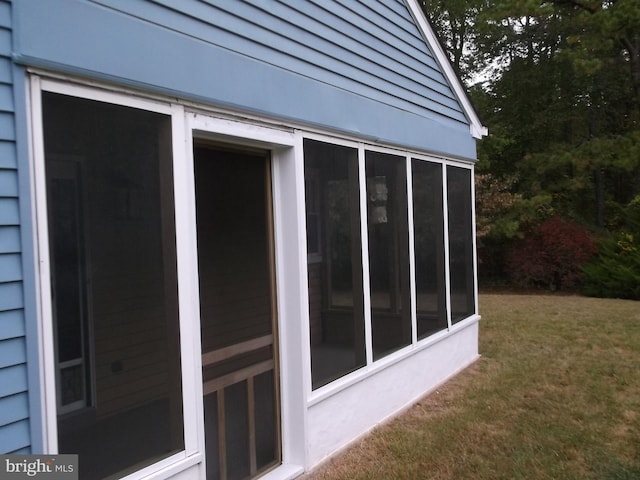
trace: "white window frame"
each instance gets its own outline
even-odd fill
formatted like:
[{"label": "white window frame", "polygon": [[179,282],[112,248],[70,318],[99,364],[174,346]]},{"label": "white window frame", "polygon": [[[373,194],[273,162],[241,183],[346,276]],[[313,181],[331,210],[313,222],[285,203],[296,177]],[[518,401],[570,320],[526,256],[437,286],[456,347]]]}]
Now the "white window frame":
[{"label": "white window frame", "polygon": [[308,323],[300,319],[308,318],[306,280],[306,225],[305,221],[302,135],[291,128],[274,127],[261,122],[239,121],[227,116],[156,99],[143,98],[130,91],[115,91],[73,82],[31,75],[28,80],[30,107],[30,173],[34,202],[34,219],[36,242],[38,306],[39,376],[42,387],[43,449],[50,453],[57,453],[57,415],[51,294],[49,249],[42,113],[42,92],[51,92],[164,114],[171,117],[176,242],[184,433],[185,446],[184,450],[126,476],[127,480],[168,478],[181,472],[187,478],[204,478],[206,473],[202,391],[199,294],[193,151],[193,139],[208,138],[238,145],[259,147],[271,151],[277,299],[279,335],[282,464],[261,478],[293,478],[304,471],[306,460],[306,383],[310,381],[310,363],[308,341]]},{"label": "white window frame", "polygon": [[[447,202],[447,166],[453,166],[467,169],[471,171],[472,219],[472,228],[475,233],[475,210],[474,167],[472,163],[390,147],[313,132],[304,132],[304,138],[335,145],[351,147],[358,150],[358,164],[360,196],[360,209],[363,279],[366,365],[314,390],[309,377],[307,384],[308,405],[313,406],[370,376],[448,337],[458,331],[479,320],[478,309],[478,295],[476,239],[473,234],[473,270],[475,313],[453,325],[451,321],[451,302],[449,256],[449,224]],[[404,158],[406,162],[409,236],[410,300],[412,332],[411,343],[377,360],[373,361],[372,328],[369,268],[369,257],[365,159],[366,151],[385,153]],[[417,338],[416,286],[415,281],[415,246],[413,212],[412,171],[411,159],[441,164],[444,234],[445,295],[447,318],[447,328],[421,339]],[[308,311],[305,318],[308,331]],[[309,335],[305,340],[309,345]]]},{"label": "white window frame", "polygon": [[[184,184],[190,204],[189,224],[183,227],[192,230],[191,234],[196,236],[195,209],[195,189],[193,143],[194,139],[207,139],[243,147],[254,147],[270,151],[271,163],[277,305],[280,406],[281,449],[282,463],[260,479],[292,478],[302,473],[306,465],[306,397],[305,384],[311,382],[310,353],[308,342],[308,310],[306,234],[306,217],[304,198],[304,182],[301,134],[289,128],[279,128],[227,118],[193,110],[186,112],[185,139],[185,165],[189,176]],[[196,249],[194,245],[193,254],[196,261],[194,268],[194,280],[198,282]],[[202,399],[202,384],[200,380],[198,394]],[[201,440],[204,446],[204,429]]]},{"label": "white window frame", "polygon": [[[455,331],[467,325],[469,319],[479,319],[478,278],[477,245],[475,179],[475,168],[473,164],[449,161],[443,161],[443,205],[445,224],[444,234],[446,271],[446,289],[448,328],[449,331]],[[449,166],[465,169],[470,171],[471,218],[472,258],[472,276],[473,286],[472,293],[474,297],[474,311],[470,316],[455,323],[452,322],[450,281],[449,223],[448,206],[448,192],[447,169]]]},{"label": "white window frame", "polygon": [[[194,255],[195,238],[185,226],[188,221],[187,216],[178,213],[188,201],[184,191],[185,173],[181,165],[184,161],[184,110],[182,106],[144,99],[130,95],[34,76],[29,77],[30,105],[30,140],[31,152],[30,175],[33,188],[37,267],[39,366],[40,383],[42,387],[43,449],[49,453],[58,453],[54,339],[51,296],[49,244],[45,175],[44,134],[42,116],[42,92],[49,92],[124,106],[166,115],[171,118],[174,188],[176,219],[176,243],[178,270],[178,302],[181,354],[182,393],[182,405],[198,405],[197,399],[198,387],[201,391],[201,376],[197,374],[201,371],[199,316],[197,292],[193,287],[191,265]],[[178,472],[203,462],[203,444],[200,440],[203,424],[199,422],[202,408],[183,408],[183,420],[185,449],[124,477],[130,480],[145,478],[166,478]]]}]

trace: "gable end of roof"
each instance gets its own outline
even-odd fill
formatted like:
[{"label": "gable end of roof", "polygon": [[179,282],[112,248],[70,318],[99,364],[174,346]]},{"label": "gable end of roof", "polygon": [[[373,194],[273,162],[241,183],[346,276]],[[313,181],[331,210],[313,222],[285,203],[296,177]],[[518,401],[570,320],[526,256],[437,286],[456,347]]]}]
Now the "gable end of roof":
[{"label": "gable end of roof", "polygon": [[446,79],[449,83],[461,106],[470,124],[470,133],[475,139],[480,139],[488,134],[488,129],[482,123],[469,98],[465,88],[455,72],[447,55],[425,15],[420,5],[419,0],[404,0],[425,40],[433,52],[439,64]]}]

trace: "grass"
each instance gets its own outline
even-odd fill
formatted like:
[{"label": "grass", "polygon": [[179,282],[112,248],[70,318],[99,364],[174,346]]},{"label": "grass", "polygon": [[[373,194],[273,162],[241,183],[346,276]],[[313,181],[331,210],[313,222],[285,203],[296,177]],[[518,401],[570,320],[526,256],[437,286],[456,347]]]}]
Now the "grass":
[{"label": "grass", "polygon": [[567,479],[628,480],[640,478],[640,302],[560,296],[481,294],[480,360],[401,416],[376,430],[369,436],[306,477],[313,479],[488,479]]}]

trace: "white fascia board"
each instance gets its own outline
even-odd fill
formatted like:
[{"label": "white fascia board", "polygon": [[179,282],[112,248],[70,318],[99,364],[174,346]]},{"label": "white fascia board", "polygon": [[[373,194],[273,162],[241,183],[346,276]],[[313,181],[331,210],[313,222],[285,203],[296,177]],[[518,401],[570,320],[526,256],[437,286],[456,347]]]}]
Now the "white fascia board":
[{"label": "white fascia board", "polygon": [[445,77],[448,81],[462,107],[464,112],[470,123],[470,133],[474,138],[479,139],[488,134],[488,128],[483,126],[475,110],[470,101],[466,91],[452,66],[448,57],[430,24],[426,18],[418,0],[405,0],[406,3],[418,27],[421,31],[427,43],[433,51]]}]

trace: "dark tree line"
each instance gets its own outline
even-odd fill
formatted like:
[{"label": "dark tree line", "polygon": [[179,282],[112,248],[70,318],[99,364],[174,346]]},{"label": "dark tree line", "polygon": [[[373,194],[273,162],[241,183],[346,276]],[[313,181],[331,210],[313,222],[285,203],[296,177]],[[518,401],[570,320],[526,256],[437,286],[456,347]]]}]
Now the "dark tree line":
[{"label": "dark tree line", "polygon": [[470,95],[490,135],[479,143],[478,182],[478,229],[482,273],[504,278],[509,274],[502,259],[545,221],[558,217],[587,229],[600,246],[625,238],[640,256],[640,0],[558,0],[554,1],[516,0],[422,0],[424,10],[447,49],[454,67],[467,84]]}]

